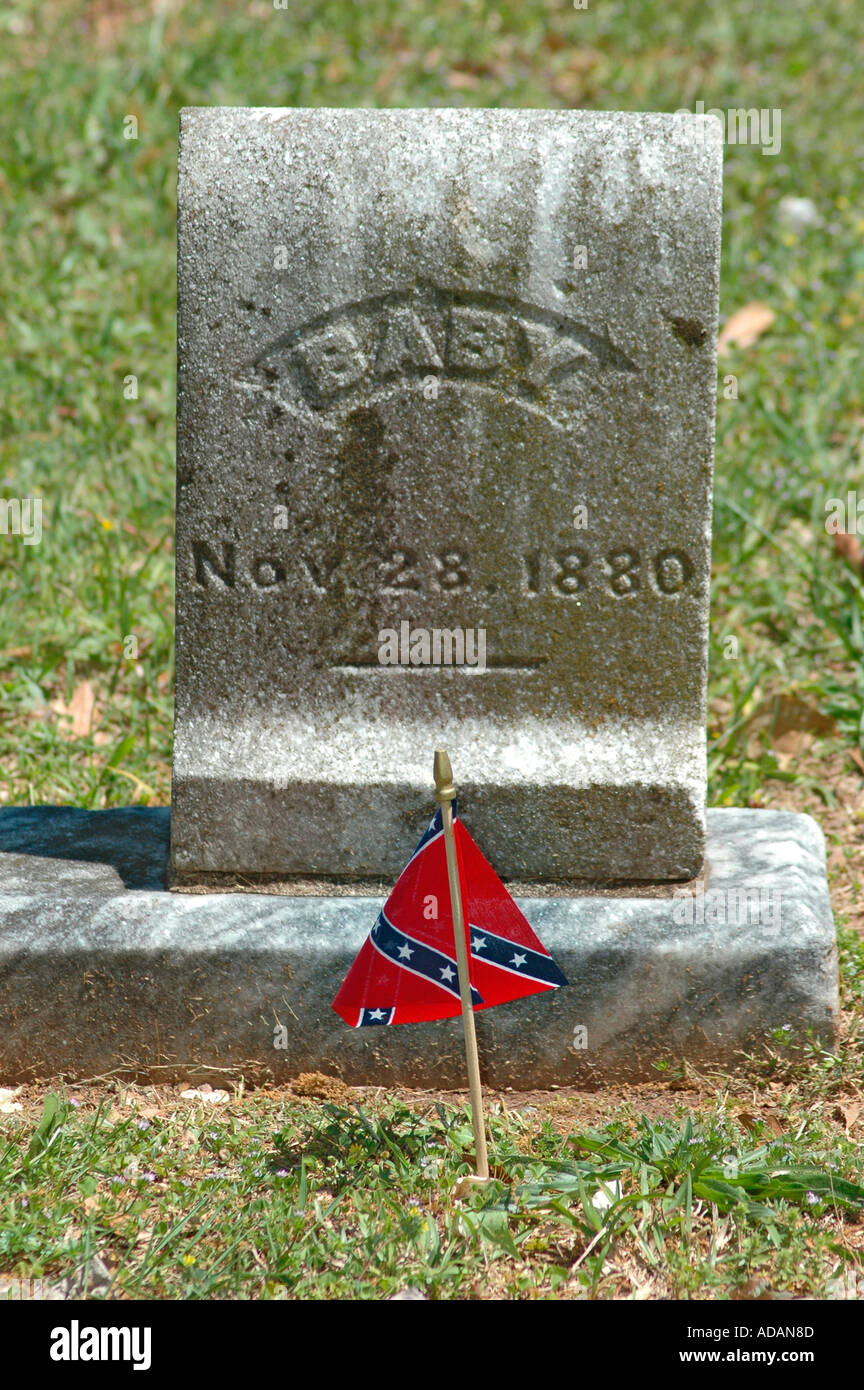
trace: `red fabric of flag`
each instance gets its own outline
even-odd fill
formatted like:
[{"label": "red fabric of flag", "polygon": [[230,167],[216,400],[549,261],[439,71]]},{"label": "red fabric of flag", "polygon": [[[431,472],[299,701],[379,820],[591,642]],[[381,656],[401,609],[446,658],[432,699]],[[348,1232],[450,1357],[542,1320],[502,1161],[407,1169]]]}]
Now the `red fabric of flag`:
[{"label": "red fabric of flag", "polygon": [[[333,1002],[334,1009],[350,1026],[407,1023],[457,1016],[461,1010],[442,818],[440,808],[400,877]],[[487,1008],[568,983],[454,811],[454,835],[459,861],[474,1010]]]}]

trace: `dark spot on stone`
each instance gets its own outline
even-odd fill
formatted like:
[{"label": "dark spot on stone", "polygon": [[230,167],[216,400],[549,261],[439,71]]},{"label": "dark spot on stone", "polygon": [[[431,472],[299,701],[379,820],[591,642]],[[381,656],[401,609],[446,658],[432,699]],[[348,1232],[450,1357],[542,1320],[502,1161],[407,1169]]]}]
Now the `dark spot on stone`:
[{"label": "dark spot on stone", "polygon": [[[353,557],[353,563],[343,568],[352,570],[352,583],[364,598],[351,597],[351,602],[359,625],[371,620],[365,610],[374,599],[383,554],[394,527],[391,474],[399,462],[398,454],[387,445],[385,424],[377,408],[364,405],[353,410],[345,417],[343,443],[337,458],[341,468],[339,483],[339,497],[333,542],[336,554]],[[340,594],[340,573],[329,588],[335,608],[349,601],[345,594]],[[375,518],[377,524],[358,528],[358,518]]]},{"label": "dark spot on stone", "polygon": [[668,314],[665,316],[677,338],[689,347],[698,347],[704,345],[708,335],[707,328],[697,320]]},{"label": "dark spot on stone", "polygon": [[377,461],[384,441],[384,425],[378,410],[373,407],[359,407],[348,414],[346,421],[348,436],[341,458],[343,462],[364,462],[372,465]]}]

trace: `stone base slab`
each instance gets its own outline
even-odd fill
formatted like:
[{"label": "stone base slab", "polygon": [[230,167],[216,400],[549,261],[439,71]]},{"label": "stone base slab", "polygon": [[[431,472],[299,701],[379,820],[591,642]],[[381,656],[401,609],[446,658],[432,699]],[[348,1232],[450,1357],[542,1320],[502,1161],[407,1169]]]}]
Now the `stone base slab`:
[{"label": "stone base slab", "polygon": [[[77,1080],[118,1072],[143,1079],[177,1079],[219,1072],[278,1082],[312,1069],[339,1076],[349,1083],[459,1088],[465,1074],[460,1021],[352,1031],[331,1011],[331,1001],[384,900],[380,896],[260,893],[171,893],[165,889],[171,812],[165,807],[88,812],[65,807],[0,809],[0,1078],[5,1084],[58,1074]],[[830,1045],[838,1022],[837,959],[821,829],[808,815],[724,808],[707,812],[707,869],[704,896],[519,896],[518,903],[571,982],[570,987],[476,1015],[483,1077],[493,1087],[577,1086],[657,1076],[657,1063],[740,1064],[744,1055],[779,1042],[798,1047],[810,1036]]]}]

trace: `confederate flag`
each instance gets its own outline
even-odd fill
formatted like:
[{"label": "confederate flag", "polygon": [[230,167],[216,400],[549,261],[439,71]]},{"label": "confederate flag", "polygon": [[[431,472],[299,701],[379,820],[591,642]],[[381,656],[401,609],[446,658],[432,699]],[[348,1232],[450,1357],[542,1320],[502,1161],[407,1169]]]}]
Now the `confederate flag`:
[{"label": "confederate flag", "polygon": [[[337,1013],[352,1027],[418,1022],[460,1015],[461,1008],[442,819],[440,807],[401,875],[332,1004]],[[468,943],[474,1011],[566,985],[567,981],[457,816],[454,802],[454,831]]]}]

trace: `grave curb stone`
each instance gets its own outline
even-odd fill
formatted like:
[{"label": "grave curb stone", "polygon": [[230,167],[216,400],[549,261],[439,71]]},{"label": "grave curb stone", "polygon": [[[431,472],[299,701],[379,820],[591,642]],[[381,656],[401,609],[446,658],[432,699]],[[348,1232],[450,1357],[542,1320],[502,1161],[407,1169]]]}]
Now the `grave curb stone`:
[{"label": "grave curb stone", "polygon": [[[385,1029],[348,1029],[331,1009],[330,1003],[384,900],[380,898],[222,893],[176,894],[156,885],[166,881],[170,811],[163,807],[88,812],[69,808],[0,808],[0,1076],[6,1084],[59,1073],[76,1080],[117,1071],[151,1080],[226,1075],[283,1082],[304,1071],[322,1071],[356,1084],[463,1087],[464,1057],[460,1020]],[[523,1089],[658,1078],[657,1064],[741,1064],[742,1053],[815,1039],[830,1047],[838,1028],[837,955],[821,828],[807,815],[762,810],[708,810],[708,891],[729,895],[745,888],[781,895],[779,919],[709,925],[674,921],[683,903],[671,897],[518,897],[521,907],[571,981],[568,988],[476,1014],[483,1075],[489,1086]],[[285,1049],[273,1046],[280,1025]]]}]

